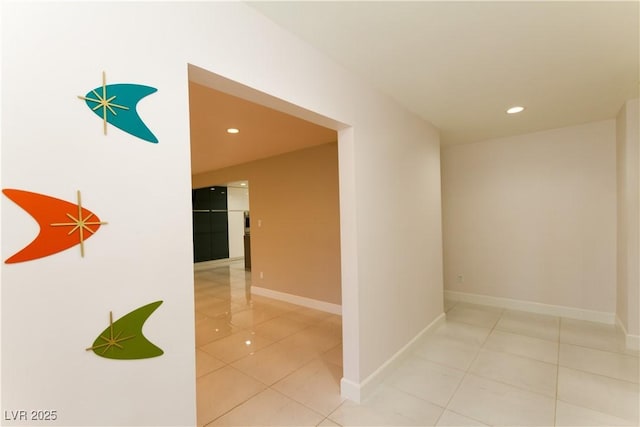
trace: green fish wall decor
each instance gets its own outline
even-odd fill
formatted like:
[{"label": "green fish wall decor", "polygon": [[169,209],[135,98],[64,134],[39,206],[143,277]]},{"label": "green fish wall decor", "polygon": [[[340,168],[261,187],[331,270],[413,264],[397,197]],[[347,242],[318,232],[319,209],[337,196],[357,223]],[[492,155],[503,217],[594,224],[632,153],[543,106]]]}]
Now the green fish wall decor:
[{"label": "green fish wall decor", "polygon": [[156,357],[164,354],[163,350],[152,343],[142,334],[142,327],[149,316],[161,305],[163,301],[157,301],[138,308],[130,312],[114,322],[111,311],[109,314],[109,326],[96,338],[91,347],[86,348],[86,351],[93,351],[96,355],[107,358],[124,360],[131,359],[140,359]]}]

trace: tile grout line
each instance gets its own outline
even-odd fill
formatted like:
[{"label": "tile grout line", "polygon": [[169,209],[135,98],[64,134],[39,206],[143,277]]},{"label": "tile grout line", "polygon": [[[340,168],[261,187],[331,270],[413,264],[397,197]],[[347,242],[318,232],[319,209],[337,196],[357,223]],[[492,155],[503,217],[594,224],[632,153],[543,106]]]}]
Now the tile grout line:
[{"label": "tile grout line", "polygon": [[[328,418],[328,415],[324,415],[324,414],[315,409],[310,407],[304,403],[297,400],[276,389],[272,388],[277,382],[281,381],[282,380],[278,380],[278,381],[268,388],[268,389],[273,391],[290,400],[300,405],[314,413],[324,418],[320,420],[320,424],[324,419]],[[339,407],[342,403],[342,402],[337,406]]]},{"label": "tile grout line", "polygon": [[[562,400],[558,398],[559,384],[560,353],[562,344],[571,345],[589,350],[603,352],[622,357],[637,358],[636,355],[607,350],[567,343],[563,343],[561,339],[561,326],[562,317],[558,317],[558,331],[554,341],[544,340],[557,344],[556,361],[556,377],[554,405],[554,425],[557,425],[557,409],[558,401]],[[630,381],[627,379],[618,378],[600,373],[589,371],[573,367],[565,367],[565,368],[611,380],[623,382],[637,386],[639,382]],[[501,381],[490,378],[483,377],[482,375],[477,375],[480,377],[526,391],[530,393],[534,393],[549,398],[549,395],[534,391],[525,389],[516,385],[505,383]],[[488,338],[494,330],[500,330],[497,327],[498,321],[483,343],[481,349],[485,348]],[[504,331],[511,334],[540,339],[539,337],[535,337],[511,331]],[[476,357],[465,374],[464,380],[469,376],[471,367],[478,356]],[[603,415],[616,416],[620,416],[600,411]],[[593,410],[592,408],[576,405],[586,409]],[[552,365],[553,363],[532,359],[541,362],[547,363]],[[471,323],[461,322],[469,325],[478,326]],[[450,367],[437,362],[432,362],[443,366]],[[634,420],[629,420],[625,418],[624,419],[632,422]],[[453,396],[459,391],[457,389]],[[501,317],[505,314],[503,312]],[[450,400],[447,406],[450,404]]]},{"label": "tile grout line", "polygon": [[207,427],[208,426],[217,420],[223,417],[231,412],[237,408],[248,402],[251,399],[266,390],[267,389],[264,389],[252,395],[246,400],[242,402],[241,402],[227,410],[227,411],[216,417],[207,423],[203,425],[203,427]]},{"label": "tile grout line", "polygon": [[[462,384],[465,380],[469,374],[469,371],[479,356],[488,338],[492,333],[503,314],[505,310],[501,310],[500,315],[481,344],[479,349],[475,357],[471,362],[464,372],[465,372],[456,388],[446,403],[442,412],[436,421],[436,426],[444,414],[445,411],[449,410],[448,408],[452,400],[459,390]],[[483,423],[484,425],[484,422],[468,416],[467,415],[459,414]],[[455,306],[450,309],[451,311]],[[446,315],[445,320],[446,322]]]},{"label": "tile grout line", "polygon": [[[232,362],[228,363],[203,349],[203,347],[211,343],[228,337],[233,334],[213,340],[199,347],[197,345],[195,350],[200,350],[222,362],[224,365],[201,376],[202,377],[208,375],[225,367],[229,367],[243,374],[255,379],[266,388],[252,395],[202,426],[208,426],[216,420],[224,416],[266,390],[271,390],[292,401],[299,404],[314,413],[323,418],[320,423],[329,417],[322,414],[302,403],[284,394],[273,388],[276,383],[291,375],[299,369],[316,360],[322,361],[322,355],[326,352],[321,352],[309,361],[293,371],[289,373],[282,378],[270,385],[265,383],[259,379],[232,366],[235,362],[251,355],[251,354],[243,356]],[[327,319],[323,318],[321,319],[315,319],[307,324],[303,328],[276,341],[272,341],[271,343],[258,351],[262,350],[282,341],[290,336],[294,335],[299,332],[306,329],[317,326]],[[297,310],[289,310],[271,319],[267,319],[261,323],[280,317],[284,317],[284,315]],[[252,327],[246,328],[239,327],[240,329],[236,334],[248,331],[255,332]],[[326,351],[330,351],[341,344],[337,344]],[[251,310],[253,307],[249,307],[243,311]]]},{"label": "tile grout line", "polygon": [[[479,356],[482,349],[485,349],[486,342],[491,334],[495,330],[503,332],[507,332],[513,335],[519,335],[524,337],[535,338],[550,342],[554,341],[545,340],[537,337],[533,337],[526,335],[508,331],[503,331],[497,328],[500,318],[494,325],[482,344],[480,350],[467,369],[463,378],[463,382],[469,375],[474,375],[484,379],[506,385],[527,392],[539,395],[550,399],[550,395],[527,389],[520,386],[508,383],[492,378],[488,378],[479,374],[470,372],[472,366]],[[554,426],[555,424],[555,402],[557,399],[558,375],[556,373],[556,395],[554,399]],[[547,364],[554,365],[551,363],[514,354],[513,355]],[[560,327],[558,327],[558,338],[556,338],[556,342],[558,345],[558,360],[559,358],[559,351],[560,347],[559,336],[559,331]],[[447,404],[447,407],[455,394],[458,390],[458,389],[456,390]],[[501,353],[512,355],[513,354],[507,352],[497,351]],[[559,363],[556,363],[556,371],[559,367]],[[504,315],[505,309],[501,314],[500,319]],[[459,414],[469,418],[467,415]],[[471,326],[477,326],[476,324]]]},{"label": "tile grout line", "polygon": [[[629,380],[615,377],[601,373],[591,371],[572,366],[565,365],[561,365],[559,356],[560,350],[561,345],[565,345],[577,347],[583,349],[600,352],[606,353],[617,356],[630,357],[628,358],[640,359],[636,356],[632,355],[615,351],[612,351],[573,343],[563,342],[560,337],[560,332],[559,330],[558,339],[558,367],[561,367],[601,377],[633,384],[640,384],[640,378],[639,381]],[[559,321],[562,322],[562,316]]]},{"label": "tile grout line", "polygon": [[[624,416],[614,414],[607,412],[605,412],[600,409],[595,409],[590,407],[560,399],[557,400],[564,403],[569,405],[588,410],[588,411],[595,412],[604,416],[609,417],[614,417],[628,422],[629,423],[636,423],[636,421],[629,419]],[[638,424],[628,424],[629,426],[633,426]],[[557,427],[562,427],[561,425]]]},{"label": "tile grout line", "polygon": [[[251,355],[244,356],[235,361],[227,364],[227,366],[231,367],[239,372],[252,378],[263,384],[266,388],[262,390],[254,395],[250,396],[245,400],[218,417],[211,421],[212,422],[232,411],[232,410],[245,403],[266,390],[271,390],[277,393],[315,413],[323,417],[329,417],[321,413],[315,409],[308,406],[307,404],[285,394],[273,387],[276,385],[276,384],[292,375],[300,369],[315,361],[323,361],[321,353],[307,362],[304,363],[299,367],[288,373],[270,385],[257,378],[252,375],[232,366],[237,360],[240,360]],[[270,347],[277,342],[273,342],[259,351]],[[339,367],[339,365],[336,365],[330,362],[326,362],[332,365]],[[336,345],[327,351],[334,349],[338,345]],[[309,328],[316,325],[310,324]],[[334,410],[342,404],[342,401]],[[315,322],[320,323],[321,321]]]},{"label": "tile grout line", "polygon": [[[270,385],[266,384],[262,381],[232,366],[236,361],[228,363],[207,352],[200,347],[195,348],[221,361],[224,365],[201,376],[205,376],[224,368],[228,366],[254,379],[265,386],[264,389],[252,395],[214,419],[203,425],[209,426],[215,421],[229,413],[254,398],[259,394],[266,390],[271,390],[299,404],[303,407],[320,416],[324,417],[320,422],[327,420],[334,422],[329,416],[344,404],[340,403],[330,414],[326,416],[303,403],[273,388],[278,383],[289,377],[305,366],[317,360],[325,362],[321,355],[341,345],[338,344],[325,351],[316,353],[314,357],[297,368],[287,374]],[[448,400],[435,423],[440,422],[446,410],[458,414],[458,412],[447,409],[451,402],[460,390],[462,383],[472,375],[487,379],[488,380],[508,385],[508,386],[526,391],[530,393],[540,394],[548,398],[550,396],[534,391],[528,390],[518,386],[482,376],[471,372],[473,366],[480,356],[480,353],[484,350],[497,352],[499,350],[490,350],[485,347],[494,331],[498,331],[505,332],[523,337],[540,338],[509,331],[502,331],[498,328],[498,324],[505,314],[506,310],[503,309],[495,322],[485,337],[481,342],[477,353],[469,365],[464,371],[460,381],[456,388]],[[554,402],[553,425],[557,425],[558,421],[557,416],[558,404],[560,400],[558,395],[559,387],[559,376],[561,345],[562,317],[559,317],[558,324],[558,334],[555,341],[557,345],[555,396]],[[260,351],[280,342],[297,333],[310,328],[316,327],[327,319],[320,319],[306,325],[304,328],[282,338],[255,352],[256,354]],[[594,348],[575,344],[565,343],[565,344],[587,349],[606,352],[612,354],[637,358],[637,356]],[[565,368],[609,379],[627,382],[629,381],[575,368],[563,366]],[[296,311],[292,310],[270,319],[265,320],[262,323],[282,317],[288,313]],[[463,371],[461,369],[455,368],[425,359],[432,363],[452,369]],[[477,326],[476,324],[461,322],[453,322],[468,326]],[[243,331],[252,331],[252,328],[242,329],[236,333]],[[516,354],[512,355],[529,359],[530,358]],[[473,419],[474,418],[460,413],[459,415]],[[579,405],[575,405],[587,409],[594,410],[593,409]],[[550,363],[536,359],[530,359],[545,363]],[[237,360],[250,356],[246,355]],[[454,309],[456,305],[450,308],[450,310]],[[610,415],[604,412],[599,411],[603,414]],[[507,352],[502,352],[506,354],[512,354]],[[630,383],[637,385],[637,383],[631,382]],[[423,400],[429,402],[428,400],[420,398]],[[417,357],[424,359],[422,356]]]},{"label": "tile grout line", "polygon": [[640,354],[637,355],[633,354],[629,354],[624,352],[618,351],[613,351],[609,349],[600,348],[581,344],[566,342],[562,344],[570,345],[574,346],[591,350],[599,351],[628,357],[636,358],[636,359],[640,358]]},{"label": "tile grout line", "polygon": [[562,317],[560,317],[558,324],[558,330],[557,345],[558,345],[556,365],[556,381],[554,405],[553,420],[553,425],[557,427],[557,412],[558,402],[559,378],[560,356],[561,339],[560,339],[562,324]]},{"label": "tile grout line", "polygon": [[[233,367],[230,363],[225,365],[237,371],[254,379],[266,387],[266,388],[248,397],[243,401],[234,406],[222,414],[207,423],[205,427],[220,418],[226,415],[238,407],[244,404],[266,390],[270,390],[279,394],[290,400],[325,418],[319,422],[321,422],[329,416],[319,412],[315,409],[310,407],[304,403],[297,400],[272,387],[278,383],[294,374],[298,370],[317,360],[322,361],[321,355],[319,355],[298,368],[279,379],[271,385],[265,383],[261,380],[237,368]],[[341,402],[332,412],[336,410],[344,402]],[[222,367],[210,372],[211,373],[223,368]],[[339,365],[331,364],[337,366]],[[210,374],[208,373],[204,375]]]},{"label": "tile grout line", "polygon": [[[275,391],[310,410],[321,415],[325,417],[321,422],[328,418],[331,413],[333,413],[337,408],[341,406],[344,401],[340,402],[329,414],[329,415],[325,415],[310,407],[306,404],[292,397],[288,396],[284,393],[272,387],[285,379],[290,377],[299,370],[316,361],[324,362],[336,367],[339,367],[342,372],[344,367],[325,360],[321,357],[326,353],[333,350],[338,346],[342,345],[342,340],[339,342],[341,343],[334,346],[329,349],[318,354],[313,358],[307,362],[304,363],[300,366],[276,381],[268,388]],[[320,323],[323,321],[321,319],[315,323]]]},{"label": "tile grout line", "polygon": [[567,369],[594,376],[604,378],[608,380],[610,380],[617,381],[636,386],[640,385],[638,384],[640,383],[636,382],[609,376],[594,372],[569,366],[559,365],[559,367],[561,367],[565,369]]},{"label": "tile grout line", "polygon": [[[545,394],[536,391],[528,390],[522,387],[516,385],[505,383],[501,381],[484,377],[477,374],[473,374],[483,378],[500,383],[531,393],[537,394],[548,398],[549,396]],[[558,376],[556,372],[556,391],[554,401],[554,416],[553,425],[556,426],[556,416],[555,414],[556,410],[555,406],[557,401],[557,384]],[[513,332],[505,331],[501,332],[505,332],[530,338],[534,338],[546,341],[548,341],[538,337],[532,337],[528,335]],[[558,344],[558,355],[559,353],[559,333],[560,325],[558,322],[558,336],[557,340]],[[549,363],[540,360],[524,357],[528,359],[533,360],[544,363]],[[496,328],[499,320],[491,331],[496,330],[500,331],[502,330]],[[502,317],[506,311],[504,308],[500,316]],[[558,370],[558,365],[556,362],[556,371]],[[486,343],[486,339],[483,345],[483,349]],[[503,352],[506,354],[511,354],[507,352]]]},{"label": "tile grout line", "polygon": [[[594,411],[607,416],[613,416],[627,421],[634,422],[633,420],[629,420],[619,415],[613,414],[596,409],[559,399],[558,391],[559,383],[560,353],[560,348],[561,344],[572,345],[577,347],[600,351],[620,355],[635,357],[624,353],[614,352],[576,344],[568,343],[562,343],[561,336],[562,323],[563,319],[561,316],[560,320],[560,324],[558,336],[558,371],[556,389],[556,395],[555,406],[556,410],[554,414],[554,425],[557,425],[557,403],[559,401],[591,411]],[[630,384],[638,385],[638,383],[623,380],[592,372],[574,368],[573,367],[563,366],[563,368],[572,370],[588,374],[613,380],[621,381]]]},{"label": "tile grout line", "polygon": [[[244,375],[249,377],[262,384],[265,388],[249,396],[244,400],[240,402],[223,413],[213,419],[207,423],[202,426],[205,427],[212,423],[218,419],[226,415],[235,409],[244,404],[255,397],[259,394],[267,390],[271,390],[289,399],[322,416],[325,416],[319,413],[315,410],[296,400],[291,398],[280,392],[272,387],[278,382],[292,374],[295,370],[277,381],[270,385],[257,378],[252,375],[232,366],[230,362],[224,366],[230,368]],[[222,369],[222,367],[203,375],[204,376]],[[276,343],[272,343],[271,345]]]},{"label": "tile grout line", "polygon": [[[206,427],[215,421],[222,417],[226,415],[235,409],[249,401],[251,399],[264,391],[270,387],[257,379],[256,380],[266,387],[265,388],[251,395],[246,399],[232,407],[218,416],[214,418],[202,426]],[[229,367],[244,375],[246,375],[245,373],[229,365]]]},{"label": "tile grout line", "polygon": [[[271,343],[264,347],[255,351],[254,354],[273,345],[273,344],[278,343],[298,333],[317,326],[325,321],[325,318],[319,320],[315,320],[312,322],[300,322],[305,324],[305,326],[294,332],[272,341]],[[217,356],[210,353],[203,349],[203,347],[217,341],[219,341],[241,333],[249,331],[261,335],[260,333],[256,333],[253,327],[246,328],[238,325],[234,325],[239,329],[237,331],[225,336],[220,337],[199,346],[196,346],[196,349],[199,349],[210,355],[219,359]],[[263,321],[257,324],[258,325],[283,317],[287,317],[285,316],[299,309],[294,310],[288,311],[277,316]],[[233,363],[250,355],[250,353],[239,358],[228,364]],[[271,340],[270,338],[263,336],[261,337],[267,340]],[[247,311],[252,309],[250,308],[241,311]]]},{"label": "tile grout line", "polygon": [[[545,394],[538,391],[527,389],[521,386],[509,383],[498,379],[492,378],[487,377],[477,373],[469,372],[473,363],[479,357],[480,351],[469,367],[469,369],[465,375],[469,374],[494,382],[518,389],[519,390],[538,395],[548,398],[552,398],[547,394]],[[502,351],[488,349],[484,348],[484,346],[489,337],[494,330],[502,332],[500,329],[495,329],[499,321],[498,320],[481,346],[481,350],[487,350],[485,351],[500,353],[509,355],[546,364],[551,365],[555,364],[548,362]],[[510,333],[514,335],[518,335],[526,337],[531,337],[526,335],[518,334],[512,332]],[[556,389],[557,387],[557,377],[556,379]],[[503,310],[502,316],[506,310]]]}]

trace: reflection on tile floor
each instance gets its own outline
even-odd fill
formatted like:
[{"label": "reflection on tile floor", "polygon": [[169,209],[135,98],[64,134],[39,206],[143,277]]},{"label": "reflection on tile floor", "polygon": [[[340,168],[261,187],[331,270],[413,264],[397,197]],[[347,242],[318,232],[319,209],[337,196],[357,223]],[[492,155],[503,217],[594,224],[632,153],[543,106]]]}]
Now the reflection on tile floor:
[{"label": "reflection on tile floor", "polygon": [[445,301],[447,320],[415,347],[414,353],[376,389],[368,400],[359,405],[340,398],[339,387],[342,370],[341,317],[251,294],[251,273],[245,271],[241,262],[195,272],[197,410],[198,426],[450,426],[519,425],[542,426],[600,426],[639,425],[639,354],[625,349],[623,338],[613,326],[449,301]]},{"label": "reflection on tile floor", "polygon": [[336,425],[326,417],[345,401],[340,396],[339,386],[342,375],[342,347],[341,318],[338,316],[251,294],[251,273],[245,270],[241,260],[228,265],[195,272],[195,291],[197,420],[199,426],[215,426],[222,425],[249,426],[284,425],[297,426]]}]

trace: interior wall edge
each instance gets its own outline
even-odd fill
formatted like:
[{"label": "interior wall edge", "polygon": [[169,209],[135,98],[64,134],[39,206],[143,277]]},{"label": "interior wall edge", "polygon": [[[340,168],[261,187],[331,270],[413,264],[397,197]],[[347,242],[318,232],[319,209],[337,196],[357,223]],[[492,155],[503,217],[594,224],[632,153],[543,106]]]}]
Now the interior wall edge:
[{"label": "interior wall edge", "polygon": [[625,342],[626,348],[631,350],[640,351],[640,335],[629,334],[626,327],[624,323],[617,314],[615,317],[616,325],[622,332],[625,337]]},{"label": "interior wall edge", "polygon": [[341,381],[341,396],[357,403],[361,403],[371,396],[376,389],[376,387],[384,381],[386,377],[397,369],[424,339],[426,337],[434,333],[437,328],[445,321],[445,314],[444,312],[439,315],[416,335],[390,358],[372,373],[359,383],[347,379],[343,377]]}]

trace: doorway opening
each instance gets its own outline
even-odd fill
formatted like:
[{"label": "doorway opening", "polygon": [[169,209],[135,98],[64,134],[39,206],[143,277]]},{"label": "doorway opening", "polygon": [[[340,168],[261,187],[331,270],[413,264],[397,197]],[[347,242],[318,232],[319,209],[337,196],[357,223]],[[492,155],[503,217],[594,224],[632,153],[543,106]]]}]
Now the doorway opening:
[{"label": "doorway opening", "polygon": [[[335,122],[222,78],[199,68],[189,66],[189,78],[192,161],[192,187],[198,190],[223,187],[228,191],[230,183],[248,179],[251,185],[250,213],[231,219],[231,211],[227,205],[228,256],[210,268],[195,271],[196,369],[198,423],[227,422],[245,424],[251,415],[241,408],[251,408],[256,400],[284,399],[311,410],[310,417],[326,414],[313,422],[318,423],[341,404],[340,383],[343,376],[341,246],[337,127]],[[234,254],[230,223],[236,221],[249,228],[249,268],[230,255]],[[299,393],[311,371],[318,376],[318,388],[308,393]],[[220,399],[229,395],[229,389],[234,389],[233,398]],[[225,131],[230,127],[238,130],[232,134]]]}]

